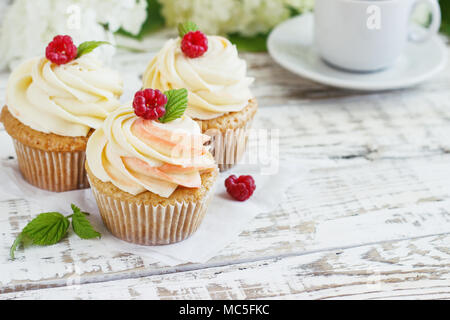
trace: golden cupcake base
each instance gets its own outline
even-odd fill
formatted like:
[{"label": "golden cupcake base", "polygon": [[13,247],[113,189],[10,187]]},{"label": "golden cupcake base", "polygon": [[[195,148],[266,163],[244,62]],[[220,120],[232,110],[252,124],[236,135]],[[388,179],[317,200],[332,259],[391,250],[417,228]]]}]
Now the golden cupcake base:
[{"label": "golden cupcake base", "polygon": [[236,129],[229,129],[224,132],[219,130],[211,129],[204,133],[211,137],[211,141],[210,143],[211,147],[210,151],[214,158],[221,172],[225,171],[235,166],[242,158],[246,150],[248,138],[248,132],[253,122],[248,122],[245,127]]},{"label": "golden cupcake base", "polygon": [[48,152],[34,148],[28,147],[17,140],[13,139],[14,145],[16,152],[20,171],[27,182],[39,188],[50,191],[56,192],[60,192],[88,188],[89,185],[84,167],[85,155],[85,151],[73,152]]},{"label": "golden cupcake base", "polygon": [[163,198],[150,192],[145,192],[136,196],[131,195],[117,188],[109,182],[103,182],[96,178],[87,166],[88,177],[91,183],[91,187],[103,221],[108,230],[117,238],[131,243],[150,246],[155,245],[165,245],[183,241],[196,231],[203,220],[213,194],[215,182],[218,174],[217,170],[202,174],[202,187],[198,189],[192,189],[179,187],[169,198]]},{"label": "golden cupcake base", "polygon": [[256,100],[252,99],[244,109],[238,112],[232,112],[217,118],[208,120],[195,120],[200,126],[203,133],[211,137],[210,147],[211,145],[211,152],[221,172],[229,169],[236,165],[242,158],[246,150],[248,138],[248,134],[253,122],[254,117],[257,111],[258,107]]},{"label": "golden cupcake base", "polygon": [[37,131],[23,124],[13,116],[6,106],[2,110],[1,119],[8,134],[12,137],[20,170],[25,180],[29,183],[39,188],[50,191],[57,192],[61,192],[87,188],[89,187],[84,166],[85,158],[85,150],[88,137],[68,137],[52,134],[48,134]]}]

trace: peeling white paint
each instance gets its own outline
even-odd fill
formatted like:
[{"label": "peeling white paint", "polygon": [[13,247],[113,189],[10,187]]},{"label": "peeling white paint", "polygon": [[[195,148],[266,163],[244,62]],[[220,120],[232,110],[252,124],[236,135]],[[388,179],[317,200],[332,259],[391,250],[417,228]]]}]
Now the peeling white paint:
[{"label": "peeling white paint", "polygon": [[[280,153],[282,159],[298,159],[312,171],[305,179],[287,192],[287,200],[280,209],[257,216],[240,236],[217,256],[205,264],[181,266],[175,269],[143,259],[138,255],[118,256],[113,248],[94,249],[89,244],[72,237],[60,244],[45,249],[46,258],[39,249],[28,249],[26,254],[13,263],[6,256],[15,235],[0,229],[0,292],[6,292],[0,298],[94,298],[116,299],[123,298],[196,299],[227,298],[368,298],[450,298],[450,271],[449,235],[436,235],[450,232],[449,215],[450,205],[450,105],[450,67],[435,79],[419,87],[406,90],[376,94],[363,94],[324,87],[295,76],[276,66],[266,54],[244,54],[249,61],[250,73],[257,78],[254,91],[261,104],[255,127],[280,129]],[[0,201],[0,224],[17,231],[28,221],[33,210],[25,200]],[[130,71],[131,86],[138,86],[136,79],[147,59],[143,54],[141,59],[124,58],[122,67]],[[98,283],[80,285],[78,290],[68,287],[23,291],[40,285],[65,286],[75,272],[80,274],[81,283],[93,281]],[[4,87],[5,75],[0,75],[0,90]],[[147,275],[138,279],[129,279],[136,275]]]}]

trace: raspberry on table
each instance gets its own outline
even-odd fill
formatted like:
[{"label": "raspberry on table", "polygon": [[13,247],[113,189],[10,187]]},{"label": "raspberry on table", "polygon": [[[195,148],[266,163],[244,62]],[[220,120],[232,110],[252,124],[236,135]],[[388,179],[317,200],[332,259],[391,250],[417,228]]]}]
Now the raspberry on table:
[{"label": "raspberry on table", "polygon": [[184,35],[181,44],[181,49],[183,53],[187,56],[191,58],[196,58],[202,56],[208,49],[208,40],[205,34],[200,31],[191,31]]},{"label": "raspberry on table", "polygon": [[147,120],[155,120],[160,118],[164,116],[166,111],[165,106],[168,101],[167,96],[157,89],[146,89],[136,92],[133,102],[133,107],[136,115]]},{"label": "raspberry on table", "polygon": [[77,47],[74,45],[71,37],[67,35],[59,35],[54,37],[54,38],[48,45],[46,49],[46,58],[50,61],[58,65],[65,64],[75,59],[77,55]]},{"label": "raspberry on table", "polygon": [[228,193],[235,199],[239,201],[244,201],[250,198],[256,189],[256,185],[254,180],[252,176],[248,175],[241,175],[239,178],[234,175],[230,175],[225,181],[225,185]]}]

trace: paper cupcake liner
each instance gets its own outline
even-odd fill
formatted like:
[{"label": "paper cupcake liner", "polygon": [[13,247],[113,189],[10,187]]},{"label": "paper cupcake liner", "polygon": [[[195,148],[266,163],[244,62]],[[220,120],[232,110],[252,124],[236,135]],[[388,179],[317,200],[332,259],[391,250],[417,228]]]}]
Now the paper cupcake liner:
[{"label": "paper cupcake liner", "polygon": [[204,133],[211,137],[211,143],[210,141],[211,148],[210,150],[219,168],[220,172],[226,171],[236,165],[242,158],[246,149],[248,137],[248,132],[252,126],[252,121],[249,121],[245,127],[234,129],[229,129],[224,132],[217,129],[209,129]]},{"label": "paper cupcake liner", "polygon": [[203,220],[214,190],[210,190],[199,202],[189,202],[177,203],[173,205],[159,205],[155,206],[143,204],[134,203],[130,201],[119,199],[100,193],[92,183],[91,188],[97,203],[103,221],[109,231],[116,237],[125,241],[142,245],[164,245],[179,242],[189,237],[196,231]]},{"label": "paper cupcake liner", "polygon": [[71,152],[57,152],[45,151],[28,146],[13,138],[14,145],[16,152],[20,171],[27,182],[39,188],[55,192],[60,192],[88,188],[89,186],[84,166],[85,158],[85,151]]}]

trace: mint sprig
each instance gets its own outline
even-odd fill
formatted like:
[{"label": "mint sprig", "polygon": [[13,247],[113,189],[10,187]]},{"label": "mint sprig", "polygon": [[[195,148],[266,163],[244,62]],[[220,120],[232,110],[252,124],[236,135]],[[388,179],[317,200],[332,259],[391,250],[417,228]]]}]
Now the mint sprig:
[{"label": "mint sprig", "polygon": [[42,213],[28,223],[22,231],[17,237],[11,247],[10,252],[10,256],[13,261],[15,258],[15,252],[19,246],[24,247],[30,245],[34,245],[47,246],[55,244],[61,241],[67,233],[70,223],[69,218],[72,218],[72,226],[75,233],[82,239],[90,239],[99,237],[102,235],[94,230],[92,226],[86,217],[86,213],[81,211],[79,208],[72,204],[72,208],[73,214],[67,217],[58,212],[54,212]]},{"label": "mint sprig", "polygon": [[168,99],[167,103],[165,107],[166,111],[163,117],[159,118],[160,123],[164,123],[169,122],[181,117],[182,117],[188,105],[188,93],[187,89],[183,88],[184,89],[177,89],[171,90],[164,92]]},{"label": "mint sprig", "polygon": [[100,238],[101,234],[98,232],[94,230],[94,229],[87,218],[86,219],[86,214],[82,212],[81,211],[78,207],[73,204],[71,206],[74,213],[73,212],[72,219],[72,226],[74,231],[79,237],[83,239],[87,239]]},{"label": "mint sprig", "polygon": [[102,45],[108,44],[110,45],[112,44],[106,41],[88,41],[81,43],[77,48],[77,54],[76,58],[82,57],[81,56],[91,52],[98,47]]},{"label": "mint sprig", "polygon": [[193,22],[187,21],[189,22],[181,23],[178,26],[178,30],[180,38],[183,38],[188,32],[195,31],[199,30],[198,26]]}]

